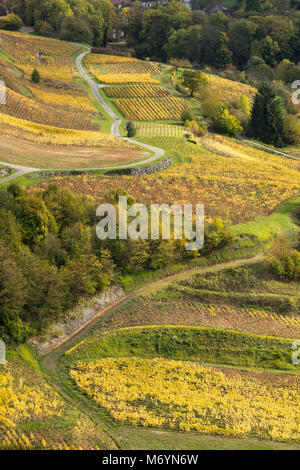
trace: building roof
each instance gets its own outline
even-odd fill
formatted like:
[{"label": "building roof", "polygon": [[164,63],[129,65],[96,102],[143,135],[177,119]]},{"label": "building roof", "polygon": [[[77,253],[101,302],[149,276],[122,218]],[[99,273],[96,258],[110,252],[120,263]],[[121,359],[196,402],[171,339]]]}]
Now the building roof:
[{"label": "building roof", "polygon": [[128,0],[111,0],[112,4],[115,5],[119,5],[124,3],[128,3]]},{"label": "building roof", "polygon": [[203,12],[207,14],[211,14],[215,13],[222,12],[226,14],[228,13],[228,9],[225,7],[224,7],[217,2],[213,1],[211,1],[203,8]]}]

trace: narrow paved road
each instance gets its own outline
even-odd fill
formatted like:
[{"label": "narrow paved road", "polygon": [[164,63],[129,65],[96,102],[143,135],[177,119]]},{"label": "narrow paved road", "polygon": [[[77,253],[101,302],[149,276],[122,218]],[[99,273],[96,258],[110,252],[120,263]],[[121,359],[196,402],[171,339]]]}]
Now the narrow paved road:
[{"label": "narrow paved road", "polygon": [[[90,49],[85,46],[86,50],[78,55],[75,62],[78,69],[82,77],[90,86],[95,97],[98,102],[108,115],[114,121],[111,127],[111,134],[118,138],[126,140],[131,143],[141,147],[152,152],[152,155],[145,159],[137,163],[119,165],[110,167],[104,166],[106,167],[89,168],[89,170],[104,170],[123,169],[151,163],[159,159],[164,156],[165,150],[151,145],[145,144],[130,138],[121,136],[120,131],[120,126],[122,122],[111,107],[103,98],[99,92],[99,88],[104,88],[98,84],[88,75],[83,66],[82,63],[85,56],[90,53]],[[28,173],[40,171],[38,168],[27,167],[4,162],[0,162],[0,165],[10,167],[17,170],[17,172],[0,180],[0,184],[10,181]],[[298,157],[279,151],[258,143],[241,139],[245,142],[265,149],[288,158],[300,161]],[[47,169],[43,169],[43,171],[63,171],[63,169],[49,168]],[[83,46],[79,44],[73,43],[81,47]]]},{"label": "narrow paved road", "polygon": [[8,176],[0,179],[0,184],[3,183],[10,181],[18,177],[34,171],[38,171],[40,169],[34,168],[26,167],[19,165],[9,163],[0,161],[0,165],[11,168],[17,170],[14,174]]},{"label": "narrow paved road", "polygon": [[[122,122],[110,106],[103,98],[99,92],[99,86],[86,72],[82,64],[83,58],[90,52],[90,48],[86,50],[76,57],[76,66],[84,80],[89,84],[96,99],[101,106],[109,116],[114,121],[111,127],[111,134],[118,138],[126,140],[131,143],[139,146],[151,152],[151,155],[145,159],[141,161],[129,164],[92,168],[87,168],[90,170],[109,170],[129,168],[151,163],[159,159],[164,156],[165,150],[151,145],[145,144],[129,138],[121,136],[119,128]],[[40,171],[39,169],[16,165],[4,162],[0,162],[0,165],[6,166],[18,170],[16,173],[7,177],[0,179],[0,184],[4,183],[31,172]],[[42,171],[63,171],[63,169],[47,168]]]},{"label": "narrow paved road", "polygon": [[[133,144],[141,146],[146,149],[153,153],[153,155],[144,160],[139,162],[139,165],[147,164],[159,159],[166,153],[163,149],[150,145],[142,143],[126,137],[122,137],[119,129],[122,122],[107,102],[103,98],[99,92],[99,84],[96,84],[94,80],[88,75],[83,66],[82,63],[85,56],[90,53],[90,50],[86,50],[76,57],[76,66],[80,73],[83,79],[88,83],[91,88],[96,99],[101,106],[105,111],[114,121],[111,127],[111,134],[116,137],[124,139]],[[138,164],[134,163],[126,165],[111,167],[115,169],[120,168],[125,168],[134,167]]]}]

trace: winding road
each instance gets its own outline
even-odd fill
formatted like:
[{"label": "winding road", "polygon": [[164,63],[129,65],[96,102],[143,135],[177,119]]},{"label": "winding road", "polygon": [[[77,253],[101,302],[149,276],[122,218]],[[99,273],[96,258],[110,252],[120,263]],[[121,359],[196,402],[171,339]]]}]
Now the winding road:
[{"label": "winding road", "polygon": [[[129,164],[91,168],[86,168],[89,170],[106,170],[130,168],[151,163],[159,159],[164,156],[165,150],[151,145],[145,144],[127,137],[121,136],[119,128],[122,122],[106,101],[104,100],[99,92],[100,85],[96,84],[94,80],[88,75],[83,66],[83,60],[86,55],[90,53],[90,49],[88,49],[78,55],[75,62],[76,66],[82,77],[89,85],[95,97],[98,102],[108,115],[114,121],[111,127],[111,134],[117,138],[120,138],[145,149],[151,152],[151,155],[145,159],[141,161]],[[58,169],[54,168],[42,169],[23,166],[0,161],[0,165],[17,170],[16,173],[0,179],[0,184],[10,181],[25,174],[40,171],[63,171],[63,168]],[[85,170],[85,168],[80,168],[80,170]],[[64,170],[69,170],[69,168]]]},{"label": "winding road", "polygon": [[[77,56],[76,61],[76,66],[80,73],[83,79],[89,84],[96,99],[105,111],[114,121],[111,127],[111,134],[116,137],[124,139],[133,144],[141,146],[150,151],[154,154],[144,160],[139,162],[139,165],[150,163],[160,158],[165,154],[165,150],[151,145],[145,144],[127,137],[121,136],[119,129],[122,122],[107,102],[103,98],[99,92],[99,88],[101,88],[101,85],[96,84],[94,80],[88,75],[83,66],[83,60],[86,55],[90,53],[90,48]],[[116,169],[119,168],[125,168],[134,167],[138,165],[135,163],[125,165],[112,167]]]},{"label": "winding road", "polygon": [[[82,77],[89,85],[97,101],[110,118],[114,121],[110,128],[111,133],[114,137],[122,139],[145,149],[151,152],[151,155],[145,159],[141,161],[133,163],[120,165],[91,168],[80,168],[80,170],[109,170],[130,168],[151,163],[163,157],[165,153],[164,149],[140,142],[130,138],[122,136],[120,133],[120,127],[122,120],[117,115],[111,107],[104,99],[99,92],[99,88],[103,88],[103,86],[96,83],[88,74],[84,68],[83,61],[86,55],[90,53],[91,49],[80,44],[74,43],[80,47],[85,47],[85,51],[81,52],[76,58],[75,62],[76,66]],[[51,168],[43,169],[28,167],[0,161],[0,165],[11,168],[17,171],[13,174],[0,179],[0,184],[5,183],[32,172],[45,171],[62,171],[76,168],[68,168],[64,169]],[[300,160],[300,158],[288,154],[283,152],[277,151],[267,146],[243,139],[243,141],[249,144],[259,146],[265,149],[291,159]]]}]

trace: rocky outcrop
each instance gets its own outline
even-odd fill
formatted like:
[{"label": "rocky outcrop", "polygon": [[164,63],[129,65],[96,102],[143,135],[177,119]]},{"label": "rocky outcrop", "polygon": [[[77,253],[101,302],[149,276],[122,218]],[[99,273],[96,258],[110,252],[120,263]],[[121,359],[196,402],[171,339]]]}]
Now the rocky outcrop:
[{"label": "rocky outcrop", "polygon": [[125,292],[121,286],[111,286],[111,287],[88,301],[68,314],[65,319],[52,325],[51,329],[45,337],[38,336],[31,338],[29,341],[36,350],[40,356],[42,356],[50,352],[61,344],[62,344],[71,336],[93,320],[95,318],[101,316],[107,308],[111,306],[125,297]]},{"label": "rocky outcrop", "polygon": [[3,167],[5,168],[0,168],[0,178],[1,178],[5,177],[11,174],[11,169],[7,167]]}]

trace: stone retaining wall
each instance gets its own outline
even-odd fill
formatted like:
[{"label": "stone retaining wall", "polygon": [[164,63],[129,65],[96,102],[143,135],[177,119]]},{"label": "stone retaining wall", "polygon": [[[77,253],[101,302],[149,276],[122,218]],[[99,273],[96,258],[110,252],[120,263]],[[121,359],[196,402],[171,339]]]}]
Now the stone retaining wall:
[{"label": "stone retaining wall", "polygon": [[101,312],[110,306],[119,301],[126,296],[124,289],[120,286],[111,286],[103,292],[88,301],[73,311],[66,315],[66,317],[52,326],[48,334],[43,337],[39,336],[34,337],[29,340],[30,344],[33,346],[40,356],[42,356],[50,352],[66,340],[79,329],[96,317],[101,316]]},{"label": "stone retaining wall", "polygon": [[[111,170],[108,171],[107,174],[121,174],[132,175],[136,176],[150,174],[159,172],[173,164],[173,159],[171,157],[163,159],[159,162],[151,164],[152,165],[138,167],[121,169]],[[50,178],[67,176],[86,175],[90,175],[95,174],[95,170],[60,170],[46,171],[47,170],[29,174],[28,177],[33,179],[46,178]]]},{"label": "stone retaining wall", "polygon": [[161,171],[166,168],[170,166],[174,163],[172,158],[170,156],[169,158],[165,158],[159,162],[146,166],[140,167],[136,167],[131,169],[131,175],[143,175],[160,172]]}]

